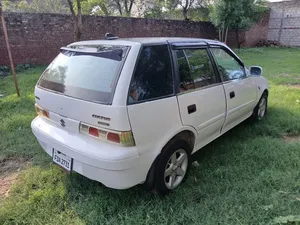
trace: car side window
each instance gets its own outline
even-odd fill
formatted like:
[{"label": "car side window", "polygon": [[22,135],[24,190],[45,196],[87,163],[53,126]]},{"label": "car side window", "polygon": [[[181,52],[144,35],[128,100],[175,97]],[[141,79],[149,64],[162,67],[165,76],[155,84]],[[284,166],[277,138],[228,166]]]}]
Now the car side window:
[{"label": "car side window", "polygon": [[228,81],[238,79],[242,79],[246,77],[246,75],[244,67],[232,56],[223,49],[219,48],[211,48],[211,52],[212,52],[215,58],[222,80],[223,81]]},{"label": "car side window", "polygon": [[180,93],[188,90],[195,89],[207,86],[218,82],[215,74],[213,68],[211,61],[209,57],[206,49],[185,49],[181,50],[176,50],[176,53],[180,78]]},{"label": "car side window", "polygon": [[171,60],[169,52],[167,45],[159,45],[155,46],[145,46],[142,50],[137,63],[135,72],[132,79],[129,91],[128,103],[131,104],[141,101],[158,98],[170,95],[174,93],[173,80],[172,73]]}]

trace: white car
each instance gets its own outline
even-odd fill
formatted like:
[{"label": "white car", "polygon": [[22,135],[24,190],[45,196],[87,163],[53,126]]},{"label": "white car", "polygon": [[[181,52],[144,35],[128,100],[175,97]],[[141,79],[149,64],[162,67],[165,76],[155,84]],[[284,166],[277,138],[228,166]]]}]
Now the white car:
[{"label": "white car", "polygon": [[61,52],[43,73],[35,88],[36,108],[38,115],[31,123],[33,132],[42,147],[52,158],[54,162],[69,172],[74,171],[84,176],[102,183],[109,188],[125,189],[139,184],[143,184],[163,195],[168,193],[182,183],[191,164],[191,155],[218,137],[248,118],[259,120],[266,116],[269,88],[267,80],[261,76],[262,70],[259,66],[247,69],[237,55],[221,42],[211,40],[184,38],[136,38],[124,39],[110,38],[106,40],[84,41],[71,44],[65,48],[61,48]]}]

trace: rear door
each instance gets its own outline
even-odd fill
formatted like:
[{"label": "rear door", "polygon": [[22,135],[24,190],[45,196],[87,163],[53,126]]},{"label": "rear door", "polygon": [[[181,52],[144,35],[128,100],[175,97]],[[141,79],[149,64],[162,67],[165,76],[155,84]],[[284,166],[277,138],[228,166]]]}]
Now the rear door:
[{"label": "rear door", "polygon": [[230,51],[227,48],[219,46],[215,46],[210,49],[215,59],[218,69],[220,75],[225,89],[226,98],[227,102],[227,110],[226,121],[221,132],[225,132],[240,123],[251,115],[255,106],[257,96],[256,95],[256,86],[255,82],[252,78],[247,76],[243,63]]},{"label": "rear door", "polygon": [[166,42],[165,44],[147,45],[142,46],[137,61],[129,89],[127,105],[130,122],[139,153],[143,154],[149,151],[153,153],[161,149],[172,136],[182,127],[178,110],[177,98],[176,98],[174,86],[174,80],[172,68],[172,63],[169,48]]},{"label": "rear door", "polygon": [[177,96],[179,108],[183,125],[194,127],[198,132],[198,136],[196,144],[196,149],[199,149],[220,135],[220,131],[223,124],[224,124],[226,112],[226,101],[223,86],[219,78],[213,65],[211,56],[206,45],[200,46],[185,47],[175,46],[174,54],[176,59],[175,61],[177,65],[177,73],[179,74],[178,91],[179,92]]}]

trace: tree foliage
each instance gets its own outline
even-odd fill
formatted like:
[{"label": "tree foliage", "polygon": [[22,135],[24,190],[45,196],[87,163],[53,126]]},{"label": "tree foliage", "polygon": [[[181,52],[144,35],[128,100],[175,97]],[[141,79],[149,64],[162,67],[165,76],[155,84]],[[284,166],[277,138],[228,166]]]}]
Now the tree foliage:
[{"label": "tree foliage", "polygon": [[80,0],[82,1],[81,6],[82,4],[82,12],[83,14],[94,15],[99,15],[108,16],[112,15],[127,16],[131,16],[131,14],[133,7],[136,3],[136,0]]},{"label": "tree foliage", "polygon": [[189,10],[194,8],[198,8],[202,7],[206,0],[158,0],[162,6],[165,10],[171,12],[175,12],[179,9],[181,10],[182,14],[184,20],[188,20],[188,14]]},{"label": "tree foliage", "polygon": [[114,9],[112,8],[112,4],[110,0],[84,0],[86,1],[82,1],[81,6],[82,4],[82,12],[83,14],[92,15],[105,16],[109,16],[113,14]]},{"label": "tree foliage", "polygon": [[218,29],[219,27],[219,37],[220,41],[226,42],[227,38],[228,30],[231,29],[236,31],[236,36],[239,47],[242,43],[239,40],[239,36],[238,32],[241,30],[246,30],[250,28],[253,24],[253,23],[258,21],[267,9],[262,6],[255,0],[216,0],[212,6],[211,4],[211,9],[210,16],[211,20]]},{"label": "tree foliage", "polygon": [[[80,0],[81,8],[81,14],[103,16],[133,16],[133,11],[135,12],[134,16],[158,19],[176,19],[181,20],[185,19],[198,20],[208,20],[207,7],[202,7],[211,0],[153,0],[149,1],[143,0]],[[34,0],[30,1],[26,0],[2,0],[4,3],[4,10],[11,12],[47,13],[70,13],[70,8],[67,0]],[[72,0],[74,12],[77,13],[77,0]]]},{"label": "tree foliage", "polygon": [[186,0],[188,1],[182,0],[156,0],[153,7],[149,8],[148,9],[145,14],[145,18],[166,19],[189,20],[198,20],[205,21],[209,20],[208,12],[207,3],[210,0]]},{"label": "tree foliage", "polygon": [[19,12],[38,13],[38,12],[45,13],[58,13],[62,14],[64,13],[68,13],[68,7],[65,1],[59,0],[33,0],[30,2],[23,0],[19,1],[3,0],[2,2],[4,11],[9,12]]}]

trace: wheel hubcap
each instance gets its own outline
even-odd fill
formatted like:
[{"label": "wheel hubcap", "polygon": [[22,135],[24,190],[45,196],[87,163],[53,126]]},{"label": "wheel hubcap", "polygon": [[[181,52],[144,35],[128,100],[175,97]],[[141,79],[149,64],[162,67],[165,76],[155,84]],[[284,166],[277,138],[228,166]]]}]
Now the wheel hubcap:
[{"label": "wheel hubcap", "polygon": [[259,104],[258,114],[258,118],[261,119],[264,117],[266,109],[266,99],[264,98],[262,98],[260,103]]},{"label": "wheel hubcap", "polygon": [[182,181],[186,173],[188,164],[188,157],[186,151],[182,149],[179,149],[172,154],[168,161],[167,165],[165,169],[164,178],[165,184],[167,188],[172,189],[176,188]]}]

